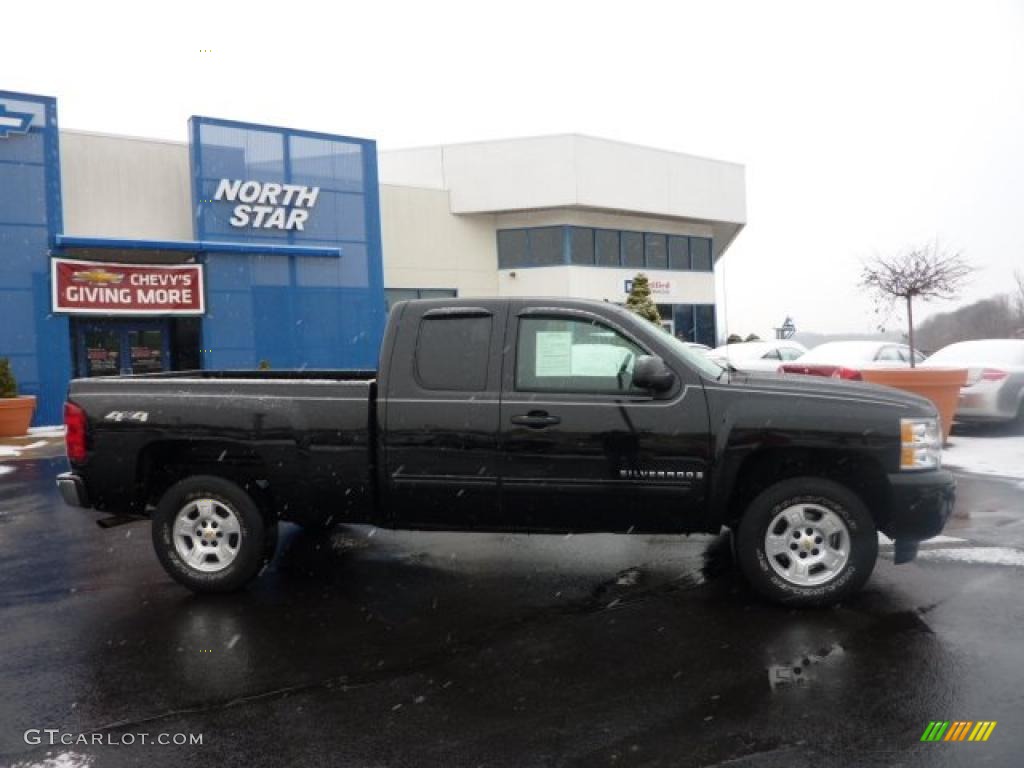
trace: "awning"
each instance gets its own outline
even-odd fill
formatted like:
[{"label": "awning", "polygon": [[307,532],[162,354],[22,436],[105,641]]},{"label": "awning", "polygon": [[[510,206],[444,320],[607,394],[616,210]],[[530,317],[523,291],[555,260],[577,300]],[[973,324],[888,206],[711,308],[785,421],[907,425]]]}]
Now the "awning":
[{"label": "awning", "polygon": [[253,242],[193,241],[172,241],[114,238],[85,237],[57,234],[55,238],[55,245],[58,250],[83,250],[87,251],[102,250],[137,251],[197,254],[234,254],[283,255],[340,258],[343,254],[341,247],[287,245],[281,244],[261,244]]}]

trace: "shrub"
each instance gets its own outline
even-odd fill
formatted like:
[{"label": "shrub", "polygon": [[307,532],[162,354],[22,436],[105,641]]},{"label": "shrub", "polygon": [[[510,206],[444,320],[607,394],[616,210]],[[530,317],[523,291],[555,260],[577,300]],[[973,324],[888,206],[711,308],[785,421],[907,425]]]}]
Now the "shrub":
[{"label": "shrub", "polygon": [[17,396],[17,384],[8,358],[0,358],[0,398],[13,398]]}]

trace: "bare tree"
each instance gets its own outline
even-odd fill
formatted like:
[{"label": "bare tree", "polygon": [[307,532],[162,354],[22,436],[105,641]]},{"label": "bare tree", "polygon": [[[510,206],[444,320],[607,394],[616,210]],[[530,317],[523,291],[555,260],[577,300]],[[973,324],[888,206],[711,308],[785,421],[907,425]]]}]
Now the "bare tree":
[{"label": "bare tree", "polygon": [[860,284],[874,293],[880,302],[890,305],[901,298],[906,302],[908,328],[908,342],[911,349],[911,368],[915,365],[913,357],[914,344],[913,301],[916,297],[925,300],[955,298],[962,283],[974,269],[959,252],[942,251],[936,243],[911,248],[901,253],[887,257],[875,257],[863,265]]}]

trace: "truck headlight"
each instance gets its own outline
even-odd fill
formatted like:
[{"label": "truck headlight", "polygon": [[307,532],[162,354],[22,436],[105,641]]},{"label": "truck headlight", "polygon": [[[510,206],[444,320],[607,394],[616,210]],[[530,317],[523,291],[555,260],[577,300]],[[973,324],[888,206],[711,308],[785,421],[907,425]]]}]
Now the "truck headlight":
[{"label": "truck headlight", "polygon": [[941,435],[937,418],[903,418],[900,422],[901,441],[900,470],[925,470],[938,468],[941,464]]}]

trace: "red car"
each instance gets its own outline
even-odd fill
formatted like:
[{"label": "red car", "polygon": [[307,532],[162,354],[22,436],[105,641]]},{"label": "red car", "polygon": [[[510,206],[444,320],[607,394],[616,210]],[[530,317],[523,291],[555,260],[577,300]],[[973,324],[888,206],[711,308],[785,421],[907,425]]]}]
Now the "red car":
[{"label": "red car", "polygon": [[[812,349],[797,360],[780,365],[778,369],[780,373],[793,373],[822,376],[851,380],[860,380],[862,370],[869,368],[909,367],[911,351],[906,344],[881,341],[835,341],[822,344]],[[926,358],[919,352],[915,352],[915,363],[921,362]]]}]

